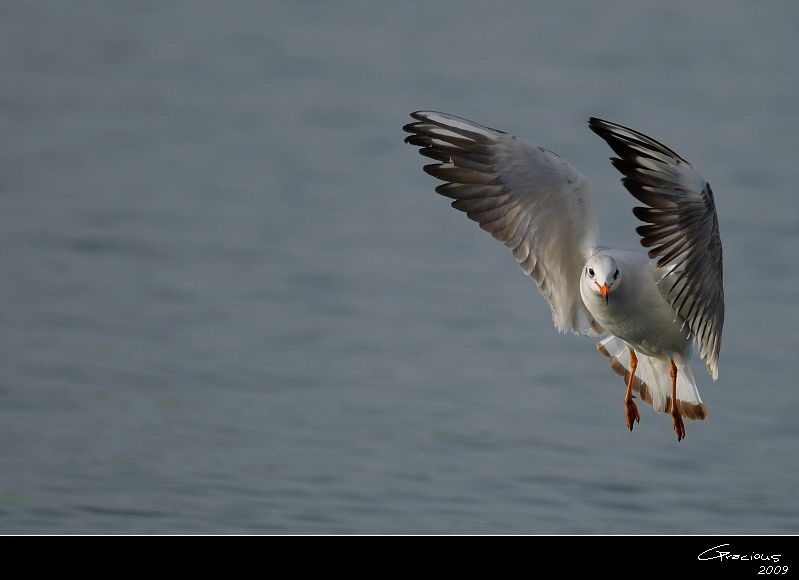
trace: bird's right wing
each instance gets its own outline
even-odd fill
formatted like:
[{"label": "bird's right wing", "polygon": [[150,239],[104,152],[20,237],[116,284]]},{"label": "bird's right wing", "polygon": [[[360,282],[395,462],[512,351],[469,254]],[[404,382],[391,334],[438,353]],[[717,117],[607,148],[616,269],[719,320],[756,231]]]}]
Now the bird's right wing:
[{"label": "bird's right wing", "polygon": [[455,200],[452,205],[510,248],[522,268],[535,282],[550,306],[554,324],[559,331],[577,333],[602,332],[582,302],[579,289],[582,268],[599,244],[596,219],[587,182],[572,166],[555,154],[541,147],[528,145],[516,137],[449,114],[419,110],[410,115],[417,121],[404,126],[404,130],[411,134],[404,141],[421,148],[420,153],[439,162],[423,167],[427,173],[446,182],[435,189],[437,193]]}]

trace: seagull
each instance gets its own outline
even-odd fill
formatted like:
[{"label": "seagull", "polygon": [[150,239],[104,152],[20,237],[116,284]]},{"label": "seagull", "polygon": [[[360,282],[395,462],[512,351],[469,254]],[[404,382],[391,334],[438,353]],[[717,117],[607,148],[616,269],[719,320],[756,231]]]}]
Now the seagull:
[{"label": "seagull", "polygon": [[609,368],[622,377],[626,386],[624,400],[627,428],[641,421],[634,394],[659,412],[670,413],[678,442],[685,437],[684,417],[695,420],[708,416],[689,363],[695,351],[716,381],[724,317],[722,249],[713,191],[693,165],[659,142],[630,128],[593,117],[588,120],[589,128],[607,142],[616,155],[610,162],[621,172],[623,186],[645,206],[632,209],[635,216],[645,224],[636,229],[646,254],[608,248],[600,244],[596,217],[587,180],[565,160],[544,147],[529,144],[515,136],[450,114],[432,111],[411,112],[414,121],[404,126],[405,142],[419,147],[421,154],[437,162],[423,167],[425,172],[445,182],[434,189],[438,194],[453,199],[452,205],[509,248],[525,273],[530,276],[547,302],[557,331],[600,337],[597,350],[609,359]]}]

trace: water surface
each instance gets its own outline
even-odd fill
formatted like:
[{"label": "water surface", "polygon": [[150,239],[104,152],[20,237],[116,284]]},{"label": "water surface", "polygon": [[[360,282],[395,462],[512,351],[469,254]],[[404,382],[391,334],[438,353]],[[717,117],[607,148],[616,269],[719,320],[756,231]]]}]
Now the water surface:
[{"label": "water surface", "polygon": [[[798,533],[799,527],[795,359],[799,341],[796,183],[799,179],[796,105],[799,10],[793,2],[752,3],[630,3],[509,4],[241,2],[232,7],[214,2],[15,2],[3,7],[0,22],[0,245],[0,533]],[[623,386],[588,340],[556,335],[545,303],[505,249],[431,193],[436,182],[421,172],[422,158],[401,140],[408,112],[421,108],[444,109],[523,136],[559,152],[592,182],[604,244],[635,249],[633,201],[607,161],[612,152],[584,124],[591,114],[636,127],[677,149],[711,180],[716,196],[724,245],[727,318],[718,383],[695,366],[710,418],[687,424],[688,438],[677,444],[668,417],[644,408],[634,434],[624,428]]]}]

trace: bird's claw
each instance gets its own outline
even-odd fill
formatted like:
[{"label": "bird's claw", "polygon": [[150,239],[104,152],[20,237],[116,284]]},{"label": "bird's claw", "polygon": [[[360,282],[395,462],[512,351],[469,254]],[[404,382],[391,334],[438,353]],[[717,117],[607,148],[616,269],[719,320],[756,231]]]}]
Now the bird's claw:
[{"label": "bird's claw", "polygon": [[630,400],[625,400],[626,412],[626,424],[630,431],[633,431],[634,423],[636,422],[640,423],[640,417],[639,412],[635,403],[632,399],[628,399]]},{"label": "bird's claw", "polygon": [[685,438],[686,434],[685,428],[682,417],[679,413],[672,413],[673,424],[673,428],[679,442],[680,441]]}]

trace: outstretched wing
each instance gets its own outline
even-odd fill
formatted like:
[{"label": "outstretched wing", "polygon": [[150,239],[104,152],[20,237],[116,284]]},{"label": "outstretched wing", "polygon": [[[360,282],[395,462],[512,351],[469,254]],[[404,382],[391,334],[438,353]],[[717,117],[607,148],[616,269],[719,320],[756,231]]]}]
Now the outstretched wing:
[{"label": "outstretched wing", "polygon": [[546,149],[529,145],[513,136],[458,117],[438,112],[420,111],[410,114],[416,121],[402,128],[410,134],[404,141],[421,148],[420,153],[439,162],[423,167],[427,173],[446,182],[435,189],[437,193],[455,200],[452,205],[510,248],[522,268],[535,282],[550,306],[555,326],[562,332],[584,333],[599,329],[582,302],[579,285],[582,267],[598,245],[596,218],[585,179],[565,161]]},{"label": "outstretched wing", "polygon": [[632,195],[648,207],[634,207],[634,215],[648,224],[637,228],[643,246],[650,248],[649,255],[666,274],[658,284],[661,292],[680,318],[689,326],[699,353],[714,381],[718,375],[718,362],[724,319],[722,248],[713,194],[709,184],[690,163],[662,144],[634,130],[592,117],[589,121],[590,128],[607,142],[620,158],[611,158],[612,164],[625,176],[621,181]]}]

